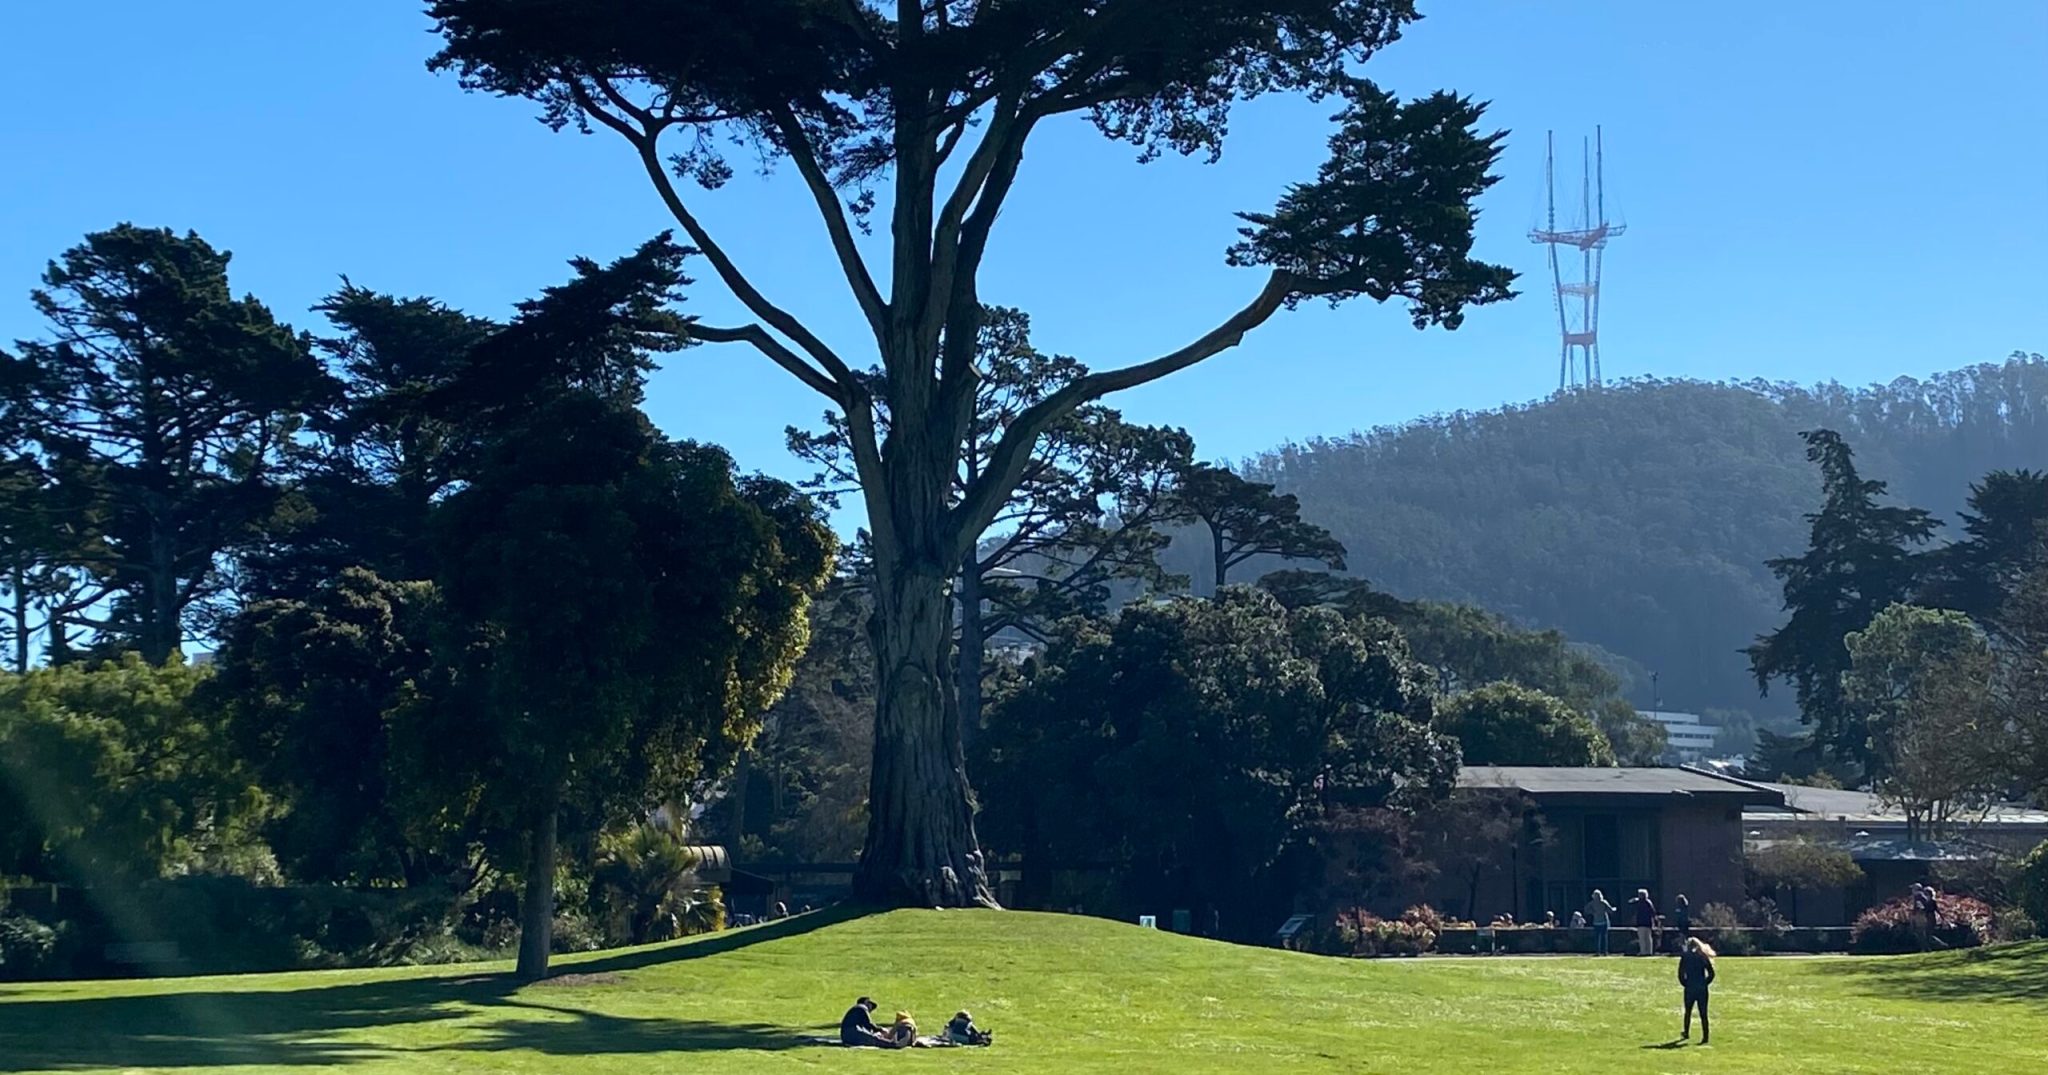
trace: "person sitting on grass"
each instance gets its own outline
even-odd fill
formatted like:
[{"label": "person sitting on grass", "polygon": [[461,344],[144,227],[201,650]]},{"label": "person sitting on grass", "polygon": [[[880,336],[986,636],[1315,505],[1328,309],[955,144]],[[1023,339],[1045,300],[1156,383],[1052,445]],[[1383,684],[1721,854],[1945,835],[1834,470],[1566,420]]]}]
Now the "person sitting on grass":
[{"label": "person sitting on grass", "polygon": [[1697,938],[1687,938],[1679,960],[1677,975],[1683,990],[1684,1016],[1681,1040],[1689,1038],[1692,1013],[1697,1006],[1702,1030],[1701,1045],[1709,1044],[1710,1029],[1708,1011],[1710,986],[1716,978],[1715,951],[1708,945]]},{"label": "person sitting on grass", "polygon": [[898,1011],[893,1025],[889,1033],[889,1044],[895,1048],[912,1048],[920,1045],[916,1024],[911,1014],[906,1011]]},{"label": "person sitting on grass", "polygon": [[972,1015],[965,1010],[960,1010],[946,1026],[946,1039],[952,1044],[964,1046],[986,1046],[992,1044],[992,1033],[974,1026]]},{"label": "person sitting on grass", "polygon": [[844,1014],[840,1026],[840,1040],[842,1045],[851,1046],[892,1047],[891,1037],[872,1022],[871,1014],[878,1005],[871,998],[863,996]]}]

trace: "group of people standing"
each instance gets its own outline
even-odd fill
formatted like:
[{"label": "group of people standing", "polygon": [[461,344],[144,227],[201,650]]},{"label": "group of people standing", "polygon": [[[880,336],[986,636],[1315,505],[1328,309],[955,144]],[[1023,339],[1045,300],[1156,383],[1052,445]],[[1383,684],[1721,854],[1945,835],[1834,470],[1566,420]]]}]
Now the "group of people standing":
[{"label": "group of people standing", "polygon": [[[1620,909],[1609,903],[1600,890],[1594,889],[1584,909],[1573,914],[1573,926],[1589,925],[1593,931],[1596,955],[1610,955],[1610,933]],[[1626,907],[1636,933],[1638,956],[1655,955],[1659,912],[1647,889],[1640,889]],[[1690,939],[1690,906],[1686,896],[1680,894],[1676,898],[1666,922],[1667,927],[1676,930],[1681,944]]]}]

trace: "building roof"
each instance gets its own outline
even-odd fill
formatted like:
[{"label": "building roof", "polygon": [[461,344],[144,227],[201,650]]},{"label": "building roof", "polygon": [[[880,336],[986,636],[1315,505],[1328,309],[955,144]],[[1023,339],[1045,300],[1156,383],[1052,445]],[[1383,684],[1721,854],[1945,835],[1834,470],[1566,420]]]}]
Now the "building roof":
[{"label": "building roof", "polygon": [[1534,796],[1629,796],[1681,798],[1703,796],[1738,799],[1745,805],[1782,805],[1782,794],[1766,787],[1703,770],[1684,767],[1587,767],[1467,766],[1458,773],[1459,788],[1512,788]]},{"label": "building roof", "polygon": [[[1995,858],[2001,853],[1995,848],[1965,840],[1931,841],[1911,841],[1901,838],[1858,837],[1827,842],[1832,846],[1842,848],[1856,863],[1883,862],[1963,862]],[[1754,851],[1790,842],[1770,839],[1750,839],[1746,845]]]},{"label": "building roof", "polygon": [[[1783,798],[1783,806],[1750,810],[1760,819],[1772,818],[1904,824],[1905,812],[1896,806],[1886,804],[1872,792],[1761,782],[1758,786],[1778,792]],[[2048,810],[2036,810],[2017,804],[2000,804],[1992,807],[1978,824],[2021,826],[2048,826]]]}]

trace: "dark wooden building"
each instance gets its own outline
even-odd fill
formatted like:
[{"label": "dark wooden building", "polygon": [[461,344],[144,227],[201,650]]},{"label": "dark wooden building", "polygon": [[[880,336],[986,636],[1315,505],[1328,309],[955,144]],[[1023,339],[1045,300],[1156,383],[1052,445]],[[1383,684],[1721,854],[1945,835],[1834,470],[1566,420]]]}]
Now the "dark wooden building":
[{"label": "dark wooden building", "polygon": [[1538,921],[1550,910],[1564,921],[1598,889],[1616,906],[1625,905],[1638,889],[1647,889],[1661,908],[1683,893],[1695,909],[1711,902],[1739,905],[1744,896],[1744,809],[1783,805],[1781,793],[1757,784],[1689,768],[1469,766],[1460,772],[1459,789],[1482,794],[1490,790],[1522,795],[1540,817],[1494,887],[1468,913],[1477,919],[1509,910],[1520,921]]}]

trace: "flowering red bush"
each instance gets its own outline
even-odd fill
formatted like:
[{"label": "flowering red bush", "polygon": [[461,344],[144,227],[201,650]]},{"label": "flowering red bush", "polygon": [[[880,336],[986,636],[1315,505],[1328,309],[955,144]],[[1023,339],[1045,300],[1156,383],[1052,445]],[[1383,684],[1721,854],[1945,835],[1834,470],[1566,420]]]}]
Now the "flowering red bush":
[{"label": "flowering red bush", "polygon": [[1433,950],[1439,930],[1425,923],[1426,919],[1435,917],[1435,912],[1423,907],[1411,908],[1398,920],[1384,920],[1362,909],[1337,915],[1331,954],[1345,954],[1367,958],[1389,955],[1417,955]]},{"label": "flowering red bush", "polygon": [[[1851,943],[1857,951],[1871,953],[1894,953],[1918,951],[1922,946],[1920,927],[1910,897],[1901,897],[1866,911],[1855,921]],[[1990,940],[1993,932],[1993,911],[1989,905],[1978,899],[1943,894],[1938,898],[1935,928],[1932,937],[1932,946],[1955,948],[1980,946]]]}]

